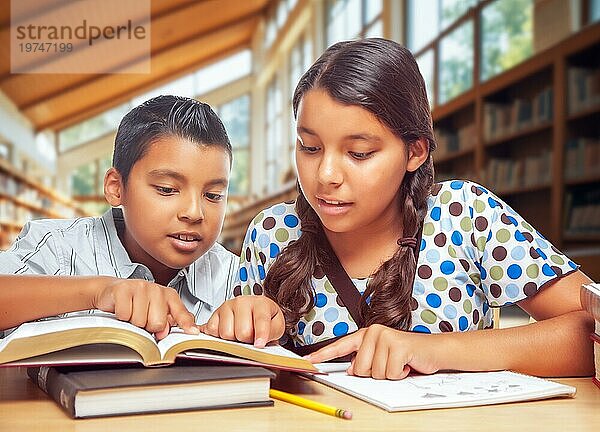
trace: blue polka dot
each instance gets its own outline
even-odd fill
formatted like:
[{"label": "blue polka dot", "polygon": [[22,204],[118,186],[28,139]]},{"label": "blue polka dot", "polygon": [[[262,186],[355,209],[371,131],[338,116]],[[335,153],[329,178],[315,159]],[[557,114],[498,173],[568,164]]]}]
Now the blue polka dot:
[{"label": "blue polka dot", "polygon": [[477,261],[474,263],[477,268],[479,271],[481,278],[482,279],[486,279],[487,275],[487,270]]},{"label": "blue polka dot", "polygon": [[265,248],[269,245],[270,241],[270,239],[268,235],[263,233],[264,234],[260,234],[258,238],[258,243],[261,248]]},{"label": "blue polka dot", "polygon": [[519,225],[518,224],[517,220],[514,217],[510,216],[507,215],[507,219],[515,226]]},{"label": "blue polka dot", "polygon": [[262,265],[258,265],[259,276],[261,280],[264,280],[265,276],[266,276],[264,267]]},{"label": "blue polka dot", "polygon": [[492,238],[492,232],[491,229],[488,233],[486,240],[486,242],[489,242]]},{"label": "blue polka dot", "polygon": [[547,255],[539,248],[537,248],[536,251],[540,256],[541,258],[545,260],[547,259]]},{"label": "blue polka dot", "polygon": [[496,208],[494,207],[499,206],[499,203],[491,197],[488,198],[488,203],[491,208]]},{"label": "blue polka dot", "polygon": [[299,222],[298,218],[294,215],[288,215],[284,217],[284,224],[288,227],[292,228],[297,226]]},{"label": "blue polka dot", "polygon": [[271,243],[269,247],[270,253],[270,257],[273,258],[274,258],[279,254],[280,250],[279,246],[277,244],[273,243]]},{"label": "blue polka dot", "polygon": [[482,192],[486,194],[490,193],[482,186],[476,186],[477,189]]},{"label": "blue polka dot", "polygon": [[542,273],[547,276],[555,276],[556,274],[552,268],[547,264],[544,264],[542,267]]},{"label": "blue polka dot", "polygon": [[447,232],[451,231],[453,227],[452,224],[452,220],[449,218],[445,218],[440,221],[440,224],[442,228],[445,232]]},{"label": "blue polka dot", "polygon": [[308,334],[304,336],[304,341],[306,345],[309,345],[313,343],[313,339],[312,335]]},{"label": "blue polka dot", "polygon": [[426,242],[423,238],[422,240],[421,238],[420,251],[423,251],[426,247]]},{"label": "blue polka dot", "polygon": [[327,303],[327,299],[326,295],[322,293],[318,293],[315,297],[315,306],[320,308],[321,307],[325,306]]},{"label": "blue polka dot", "polygon": [[536,234],[542,239],[546,239],[545,238],[540,232],[536,230]]},{"label": "blue polka dot", "polygon": [[480,295],[476,295],[475,297],[474,295],[474,302],[476,307],[478,308],[480,307],[482,303],[482,299]]},{"label": "blue polka dot", "polygon": [[248,276],[247,269],[244,267],[241,267],[239,271],[240,279],[243,283],[244,282],[248,280]]},{"label": "blue polka dot", "polygon": [[423,325],[417,325],[411,330],[414,332],[422,333],[426,333],[430,334],[431,332],[431,330],[425,326]]},{"label": "blue polka dot", "polygon": [[515,246],[511,251],[511,257],[515,260],[520,260],[524,258],[526,253],[526,251],[523,247],[519,246]]},{"label": "blue polka dot", "polygon": [[339,316],[339,311],[336,307],[332,307],[330,308],[329,308],[325,311],[324,316],[325,320],[329,322],[333,322],[337,320]]},{"label": "blue polka dot", "polygon": [[489,305],[486,301],[483,305],[483,314],[486,315],[488,310],[490,309],[489,306]]},{"label": "blue polka dot", "polygon": [[461,272],[463,271],[459,272],[453,276],[455,281],[457,285],[464,285],[469,279],[469,278],[466,272]]},{"label": "blue polka dot", "polygon": [[413,294],[417,296],[423,295],[425,291],[425,287],[423,283],[417,280],[416,279],[413,285]]},{"label": "blue polka dot", "polygon": [[446,305],[443,310],[445,317],[449,319],[454,319],[457,315],[457,309],[452,305]]},{"label": "blue polka dot", "polygon": [[434,249],[431,249],[426,253],[427,261],[431,263],[436,263],[439,261],[440,257],[440,255],[438,251]]},{"label": "blue polka dot", "polygon": [[347,334],[348,332],[349,327],[347,323],[343,322],[339,322],[334,326],[333,331],[334,335],[337,336],[342,336]]},{"label": "blue polka dot", "polygon": [[455,230],[452,234],[451,236],[451,240],[454,245],[458,246],[462,245],[463,241],[463,237],[461,233],[460,232]]},{"label": "blue polka dot", "polygon": [[569,260],[568,263],[568,264],[572,269],[576,269],[578,268],[577,264],[576,264],[573,262]]},{"label": "blue polka dot", "polygon": [[507,275],[512,279],[517,279],[522,275],[522,271],[521,267],[517,264],[511,264],[507,269]]},{"label": "blue polka dot", "polygon": [[465,252],[468,257],[473,261],[477,261],[475,248],[471,245],[469,245],[465,247]]},{"label": "blue polka dot", "polygon": [[443,264],[440,265],[440,269],[443,274],[448,275],[453,273],[455,269],[455,266],[453,262],[448,260],[441,263]]},{"label": "blue polka dot", "polygon": [[434,293],[430,293],[432,294],[427,295],[426,300],[428,305],[435,308],[439,307],[441,304],[441,300],[440,296]]},{"label": "blue polka dot", "polygon": [[458,190],[462,188],[464,183],[463,181],[453,181],[450,183],[450,187],[455,190]]},{"label": "blue polka dot", "polygon": [[504,292],[508,297],[512,299],[516,298],[519,294],[520,290],[518,286],[516,284],[510,283],[511,284],[507,284],[504,288]]},{"label": "blue polka dot", "polygon": [[430,214],[431,218],[436,221],[439,221],[441,217],[441,208],[439,207],[435,207],[431,210]]},{"label": "blue polka dot", "polygon": [[525,236],[518,230],[516,230],[514,236],[516,240],[522,242],[527,240]]},{"label": "blue polka dot", "polygon": [[466,317],[465,316],[461,316],[459,319],[459,329],[462,331],[466,330],[468,326],[468,321]]},{"label": "blue polka dot", "polygon": [[253,243],[256,239],[257,235],[257,230],[254,228],[251,233],[251,236],[250,236]]},{"label": "blue polka dot", "polygon": [[473,218],[474,212],[474,210],[472,206],[470,206],[469,209],[469,213],[471,218]]},{"label": "blue polka dot", "polygon": [[282,204],[278,205],[276,205],[276,206],[272,208],[272,213],[275,215],[281,215],[285,213],[286,211],[286,206]]},{"label": "blue polka dot", "polygon": [[299,321],[298,324],[298,334],[302,335],[304,332],[306,325],[306,323],[302,321]]},{"label": "blue polka dot", "polygon": [[536,242],[538,245],[540,247],[544,249],[548,248],[549,245],[548,244],[546,241],[540,238],[538,238],[537,237]]},{"label": "blue polka dot", "polygon": [[471,297],[473,296],[474,292],[476,289],[475,285],[471,284],[467,284],[466,286],[467,294]]}]

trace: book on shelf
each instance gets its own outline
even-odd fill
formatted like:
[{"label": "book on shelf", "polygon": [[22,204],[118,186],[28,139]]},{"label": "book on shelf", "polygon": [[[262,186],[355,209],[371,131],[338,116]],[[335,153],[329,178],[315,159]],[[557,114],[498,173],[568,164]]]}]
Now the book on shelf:
[{"label": "book on shelf", "polygon": [[600,68],[580,67],[570,66],[567,73],[568,87],[568,109],[570,114],[575,114],[581,111],[595,107],[600,106]]},{"label": "book on shelf", "polygon": [[567,192],[565,202],[566,228],[566,233],[575,235],[600,234],[600,190],[594,188],[586,191],[571,191]]},{"label": "book on shelf", "polygon": [[139,363],[145,366],[162,366],[174,363],[177,358],[181,358],[263,366],[278,369],[319,372],[310,362],[278,345],[270,345],[264,348],[257,348],[249,344],[220,339],[203,334],[195,335],[184,334],[181,330],[175,328],[163,339],[157,342],[150,333],[130,323],[118,320],[111,314],[101,312],[96,315],[70,316],[26,323],[20,326],[0,341],[0,366],[25,366],[91,364]]},{"label": "book on shelf", "polygon": [[509,371],[479,372],[441,372],[431,375],[412,374],[402,380],[379,380],[348,375],[345,371],[349,364],[339,363],[337,364],[318,364],[319,369],[329,373],[325,375],[306,374],[309,378],[372,404],[390,412],[462,407],[487,405],[545,399],[556,397],[574,397],[577,388],[548,380]]},{"label": "book on shelf", "polygon": [[28,368],[27,373],[31,380],[68,413],[72,418],[81,418],[192,410],[268,406],[274,404],[269,398],[270,380],[275,377],[275,373],[260,367],[242,366],[203,365],[205,366],[173,366],[161,368],[122,367],[118,368],[66,367],[43,367]]}]

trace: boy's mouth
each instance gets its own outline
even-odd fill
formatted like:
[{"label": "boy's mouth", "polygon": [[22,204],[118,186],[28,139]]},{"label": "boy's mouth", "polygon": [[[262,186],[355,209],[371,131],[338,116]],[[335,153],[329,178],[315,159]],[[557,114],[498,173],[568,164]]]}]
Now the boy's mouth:
[{"label": "boy's mouth", "polygon": [[193,232],[180,232],[178,233],[171,234],[167,236],[172,239],[171,243],[174,248],[181,253],[187,254],[195,252],[201,244],[202,238],[199,233]]}]

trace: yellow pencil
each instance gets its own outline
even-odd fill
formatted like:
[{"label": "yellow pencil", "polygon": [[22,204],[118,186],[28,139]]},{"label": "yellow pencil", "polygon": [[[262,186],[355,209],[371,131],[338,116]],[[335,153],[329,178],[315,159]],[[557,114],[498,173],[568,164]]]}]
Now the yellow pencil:
[{"label": "yellow pencil", "polygon": [[270,389],[270,397],[306,408],[337,417],[350,420],[352,418],[352,414],[350,411],[333,407],[295,395],[274,389]]}]

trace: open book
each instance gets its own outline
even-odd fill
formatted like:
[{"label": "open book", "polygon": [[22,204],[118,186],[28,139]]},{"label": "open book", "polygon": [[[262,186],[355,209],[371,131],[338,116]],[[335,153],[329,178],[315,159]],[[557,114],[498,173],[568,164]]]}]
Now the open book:
[{"label": "open book", "polygon": [[486,405],[551,398],[560,396],[573,397],[577,390],[573,387],[535,377],[509,371],[487,372],[441,372],[431,375],[409,375],[406,379],[395,381],[358,377],[345,374],[349,363],[340,363],[336,364],[318,364],[319,371],[330,372],[326,375],[305,374],[310,378],[391,412]]},{"label": "open book", "polygon": [[319,372],[310,362],[291,352],[277,345],[270,346],[260,349],[248,344],[223,340],[203,334],[197,335],[189,335],[176,328],[165,338],[157,343],[150,333],[130,323],[117,320],[112,314],[98,313],[100,314],[72,316],[25,323],[0,341],[0,366],[22,366],[133,363],[140,363],[146,366],[160,366],[174,363],[176,358],[200,359],[232,363],[257,365],[284,370]]}]

